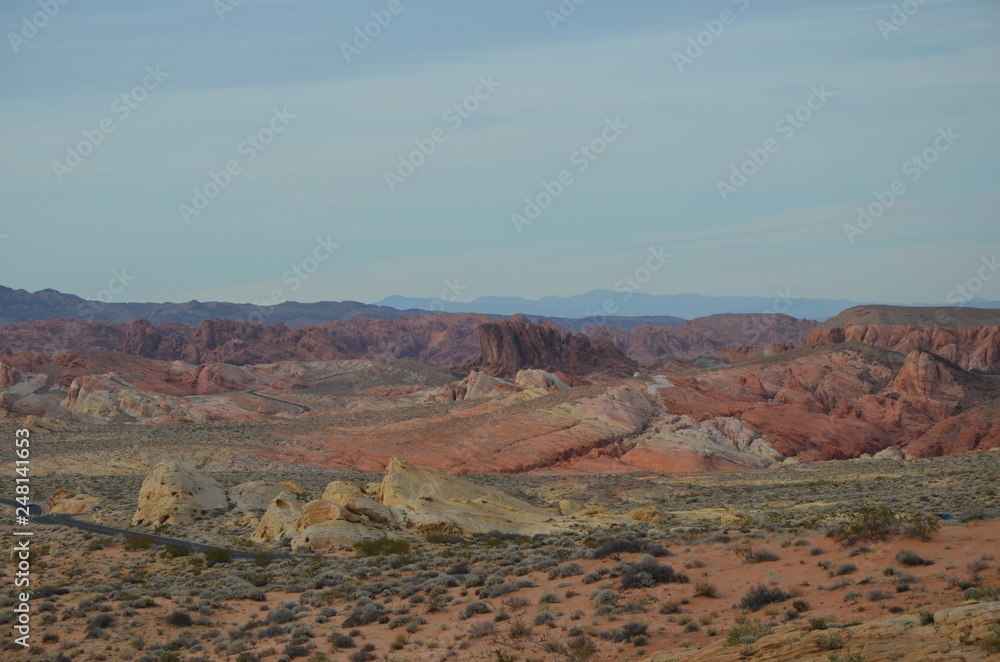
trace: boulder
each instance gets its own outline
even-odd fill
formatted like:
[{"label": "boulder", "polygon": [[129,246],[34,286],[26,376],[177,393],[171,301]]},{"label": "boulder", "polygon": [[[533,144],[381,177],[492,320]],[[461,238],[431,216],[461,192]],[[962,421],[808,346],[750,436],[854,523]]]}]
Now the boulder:
[{"label": "boulder", "polygon": [[365,538],[395,537],[394,535],[359,523],[341,520],[332,520],[311,525],[305,529],[291,540],[291,547],[294,552],[311,551],[324,551],[350,546]]},{"label": "boulder", "polygon": [[105,503],[103,499],[84,494],[76,494],[67,490],[59,490],[53,491],[49,506],[49,511],[54,514],[79,514],[91,512],[92,508],[96,506],[103,506]]},{"label": "boulder", "polygon": [[560,377],[554,374],[543,370],[533,369],[519,371],[515,376],[514,381],[515,385],[519,386],[526,389],[538,389],[546,391],[564,389],[570,387]]},{"label": "boulder", "polygon": [[275,498],[265,512],[251,538],[259,542],[273,542],[296,536],[295,524],[300,511],[300,504],[293,499],[280,496]]},{"label": "boulder", "polygon": [[327,486],[323,495],[324,500],[342,506],[351,512],[367,521],[379,524],[391,524],[394,520],[390,509],[367,495],[360,485],[346,481],[332,481]]},{"label": "boulder", "polygon": [[32,394],[19,397],[10,393],[5,393],[0,398],[0,407],[14,414],[25,416],[33,416],[38,418],[72,420],[73,412],[61,405],[39,394]]},{"label": "boulder", "polygon": [[175,461],[161,461],[144,480],[140,490],[137,509],[132,519],[133,525],[157,526],[163,524],[187,524],[193,521],[194,516],[227,506],[227,498],[224,490],[214,479],[201,473],[188,470]]},{"label": "boulder", "polygon": [[395,516],[405,527],[425,532],[437,532],[455,535],[471,535],[497,531],[522,535],[547,534],[569,529],[562,517],[505,494],[480,486],[438,470],[418,466],[394,457],[389,462],[381,485],[380,502],[392,509]]},{"label": "boulder", "polygon": [[284,484],[265,481],[250,481],[233,486],[227,493],[227,497],[234,505],[234,512],[243,512],[253,510],[266,510],[277,497],[282,496],[289,499],[294,499],[294,493]]},{"label": "boulder", "polygon": [[302,506],[293,524],[295,532],[299,533],[316,524],[332,521],[345,521],[359,523],[360,517],[341,506],[322,499],[318,499],[309,502]]}]

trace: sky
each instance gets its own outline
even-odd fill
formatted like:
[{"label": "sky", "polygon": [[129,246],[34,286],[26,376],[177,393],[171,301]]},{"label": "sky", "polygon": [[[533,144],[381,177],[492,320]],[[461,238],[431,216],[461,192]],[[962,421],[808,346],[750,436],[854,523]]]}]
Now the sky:
[{"label": "sky", "polygon": [[1000,299],[997,156],[1000,152],[1000,5],[992,0],[906,2],[510,0],[502,2],[443,0],[172,0],[168,2],[53,0],[5,0],[0,12],[0,285],[34,291],[45,288],[114,301],[376,301],[390,295],[467,300],[490,295],[536,298],[611,288],[629,276],[642,293],[845,298],[856,301],[955,303],[956,286],[985,299]]}]

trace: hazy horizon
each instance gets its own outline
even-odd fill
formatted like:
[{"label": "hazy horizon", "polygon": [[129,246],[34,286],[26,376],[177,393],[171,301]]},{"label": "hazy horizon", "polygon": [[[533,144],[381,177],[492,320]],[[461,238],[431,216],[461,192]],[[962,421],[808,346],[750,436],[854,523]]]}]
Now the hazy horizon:
[{"label": "hazy horizon", "polygon": [[855,301],[949,303],[1000,299],[995,253],[1000,241],[993,162],[1000,140],[994,108],[1000,100],[1000,5],[988,2],[926,2],[908,15],[890,4],[850,2],[829,6],[730,0],[714,3],[511,2],[495,8],[450,2],[370,1],[344,6],[309,0],[202,0],[143,7],[116,0],[99,5],[17,0],[0,8],[4,37],[0,83],[3,215],[0,225],[1,284],[31,291],[50,288],[95,300],[117,273],[127,275],[113,301],[221,301],[244,302],[351,300],[372,303],[394,294],[432,300],[446,293],[462,302],[485,296],[573,296],[633,279],[638,293],[775,297],[777,293]]}]

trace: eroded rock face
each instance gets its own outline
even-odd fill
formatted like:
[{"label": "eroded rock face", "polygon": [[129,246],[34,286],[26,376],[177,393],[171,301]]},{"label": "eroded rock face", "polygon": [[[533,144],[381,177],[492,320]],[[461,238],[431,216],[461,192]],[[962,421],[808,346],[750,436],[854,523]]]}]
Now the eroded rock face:
[{"label": "eroded rock face", "polygon": [[11,413],[23,416],[32,416],[44,419],[56,419],[69,420],[73,419],[73,412],[58,403],[52,401],[39,394],[31,394],[20,397],[11,393],[0,394],[0,408]]},{"label": "eroded rock face", "polygon": [[393,457],[387,468],[381,485],[380,502],[390,508],[404,527],[425,532],[437,532],[455,535],[473,535],[497,530],[502,532],[529,535],[565,530],[566,526],[561,517],[508,495],[479,486],[441,471],[415,465]]},{"label": "eroded rock face", "polygon": [[638,367],[636,363],[606,339],[594,339],[579,333],[567,332],[564,336],[557,327],[547,324],[536,324],[513,318],[479,325],[481,359],[470,366],[494,376],[512,377],[524,369],[538,369],[550,372],[561,371],[574,375],[586,375],[597,372],[623,377],[632,374]]},{"label": "eroded rock face", "polygon": [[[317,499],[304,504],[280,495],[270,504],[251,538],[260,542],[273,542],[289,540],[293,551],[323,551],[352,545],[362,538],[396,537],[391,528],[372,526],[370,518],[326,499]],[[328,490],[331,494],[337,490]]]},{"label": "eroded rock face", "polygon": [[817,328],[806,338],[805,343],[826,343],[837,344],[849,342],[857,342],[885,348],[904,353],[920,350],[934,353],[956,364],[963,369],[993,374],[1000,374],[1000,326],[946,327],[940,326],[858,325],[856,326]]},{"label": "eroded rock face", "polygon": [[[695,319],[676,327],[639,327],[626,331],[597,326],[588,332],[591,336],[608,339],[633,359],[644,361],[666,356],[682,359],[691,359],[715,354],[721,350],[742,346],[771,347],[771,352],[780,347],[799,345],[816,325],[814,321],[795,318],[779,314],[722,314]],[[731,363],[742,362],[740,355],[764,353],[766,349],[755,348],[721,357]]]},{"label": "eroded rock face", "polygon": [[56,514],[80,514],[90,512],[93,507],[103,506],[105,503],[103,499],[84,494],[78,494],[65,490],[55,490],[52,494],[49,506],[49,512]]},{"label": "eroded rock face", "polygon": [[764,445],[733,435],[726,433],[740,447],[766,458],[793,457],[801,461],[847,459],[876,454],[894,446],[910,454],[929,455],[989,448],[1000,442],[993,422],[997,417],[997,403],[983,392],[978,395],[982,403],[956,415],[966,392],[960,381],[972,377],[929,353],[915,349],[900,366],[897,354],[857,347],[809,346],[788,354],[788,361],[732,367],[698,375],[671,375],[673,387],[658,390],[660,398],[669,412],[695,419],[702,425],[710,419],[735,418]]},{"label": "eroded rock face", "polygon": [[568,530],[568,526],[564,518],[502,493],[482,487],[448,474],[393,458],[388,465],[382,483],[364,487],[348,481],[329,482],[322,498],[303,504],[282,496],[275,498],[259,522],[252,539],[262,542],[289,540],[293,549],[321,551],[351,545],[364,538],[398,537],[407,533],[448,533],[454,535],[472,535],[498,530],[503,532],[530,535]]},{"label": "eroded rock face", "polygon": [[467,377],[460,381],[447,384],[431,394],[428,399],[439,401],[459,401],[488,399],[506,396],[520,390],[508,381],[491,376],[475,369]]},{"label": "eroded rock face", "polygon": [[291,540],[291,547],[293,551],[315,551],[320,552],[338,548],[352,546],[361,540],[381,537],[394,538],[398,537],[394,533],[377,530],[363,524],[344,520],[329,520],[309,526],[298,535]]},{"label": "eroded rock face", "polygon": [[390,509],[378,501],[378,492],[370,496],[360,485],[347,481],[332,481],[327,486],[324,492],[323,498],[332,503],[342,506],[352,513],[376,524],[388,525],[394,523],[395,519]]},{"label": "eroded rock face", "polygon": [[280,496],[286,499],[294,500],[294,493],[286,485],[265,481],[249,481],[230,488],[227,493],[228,500],[233,503],[235,512],[242,512],[268,509],[273,501]]},{"label": "eroded rock face", "polygon": [[260,542],[272,542],[290,538],[297,534],[294,525],[301,508],[300,504],[293,498],[279,496],[274,499],[265,512],[251,538]]},{"label": "eroded rock face", "polygon": [[951,415],[957,408],[964,394],[963,388],[954,381],[954,370],[929,351],[915,350],[907,356],[906,361],[893,382],[893,390],[908,399],[911,403],[932,418],[943,418]]},{"label": "eroded rock face", "polygon": [[105,420],[113,420],[123,416],[138,419],[144,419],[167,416],[186,409],[181,403],[172,398],[149,392],[140,390],[114,373],[110,373],[103,375],[89,375],[76,378],[70,386],[63,405],[68,409]]},{"label": "eroded rock face", "polygon": [[161,461],[145,479],[140,490],[137,509],[132,519],[133,525],[157,526],[163,524],[187,524],[192,522],[195,516],[226,507],[227,501],[225,491],[214,479],[206,475],[188,470],[175,461]]},{"label": "eroded rock face", "polygon": [[569,388],[569,385],[561,378],[557,375],[543,370],[533,370],[522,370],[517,373],[514,378],[514,383],[522,388],[529,389],[537,389],[547,391]]}]

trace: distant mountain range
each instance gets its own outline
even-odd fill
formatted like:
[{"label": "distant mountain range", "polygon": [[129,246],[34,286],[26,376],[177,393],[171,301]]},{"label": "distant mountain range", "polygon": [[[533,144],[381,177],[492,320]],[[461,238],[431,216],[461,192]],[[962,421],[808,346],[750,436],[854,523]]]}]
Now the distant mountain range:
[{"label": "distant mountain range", "polygon": [[207,319],[231,319],[273,324],[281,322],[289,326],[303,326],[331,321],[359,318],[388,319],[425,315],[427,310],[404,310],[350,301],[306,303],[290,302],[265,307],[248,304],[191,301],[183,303],[108,303],[86,300],[74,295],[47,289],[32,293],[0,286],[0,325],[39,319],[85,319],[97,322],[116,323],[127,323],[137,319],[146,319],[156,324],[175,322],[196,325]]},{"label": "distant mountain range", "polygon": [[[641,293],[620,293],[609,290],[596,290],[568,297],[549,296],[536,300],[514,297],[481,297],[469,302],[446,302],[400,296],[389,296],[376,304],[402,310],[423,309],[486,314],[506,316],[521,313],[530,316],[560,317],[565,318],[599,317],[604,314],[629,317],[668,316],[690,320],[711,315],[727,313],[761,314],[766,313],[781,313],[800,318],[823,321],[851,307],[874,302],[855,302],[843,299],[813,299],[790,296],[764,297],[712,297],[693,294],[669,295],[653,295]],[[974,298],[965,305],[970,307],[983,308],[1000,308],[1000,302]],[[901,304],[917,306],[936,305],[932,304]]]},{"label": "distant mountain range", "polygon": [[[859,304],[848,300],[747,297],[710,297],[698,295],[654,295],[634,293],[630,296],[608,290],[597,290],[570,297],[547,297],[537,300],[512,297],[483,297],[464,303],[391,296],[375,304],[327,301],[311,303],[287,302],[271,306],[221,302],[147,303],[108,303],[87,300],[51,289],[30,292],[0,286],[0,326],[22,321],[48,319],[85,319],[97,322],[127,323],[137,319],[146,319],[156,324],[175,322],[193,325],[212,319],[228,319],[283,324],[293,327],[360,318],[393,319],[425,315],[429,311],[453,313],[472,313],[501,318],[521,313],[533,321],[545,318],[569,330],[582,331],[594,326],[607,326],[623,330],[644,326],[677,326],[691,319],[725,313],[783,313],[793,317],[823,321]],[[966,306],[980,308],[1000,308],[1000,302],[974,299]]]}]

